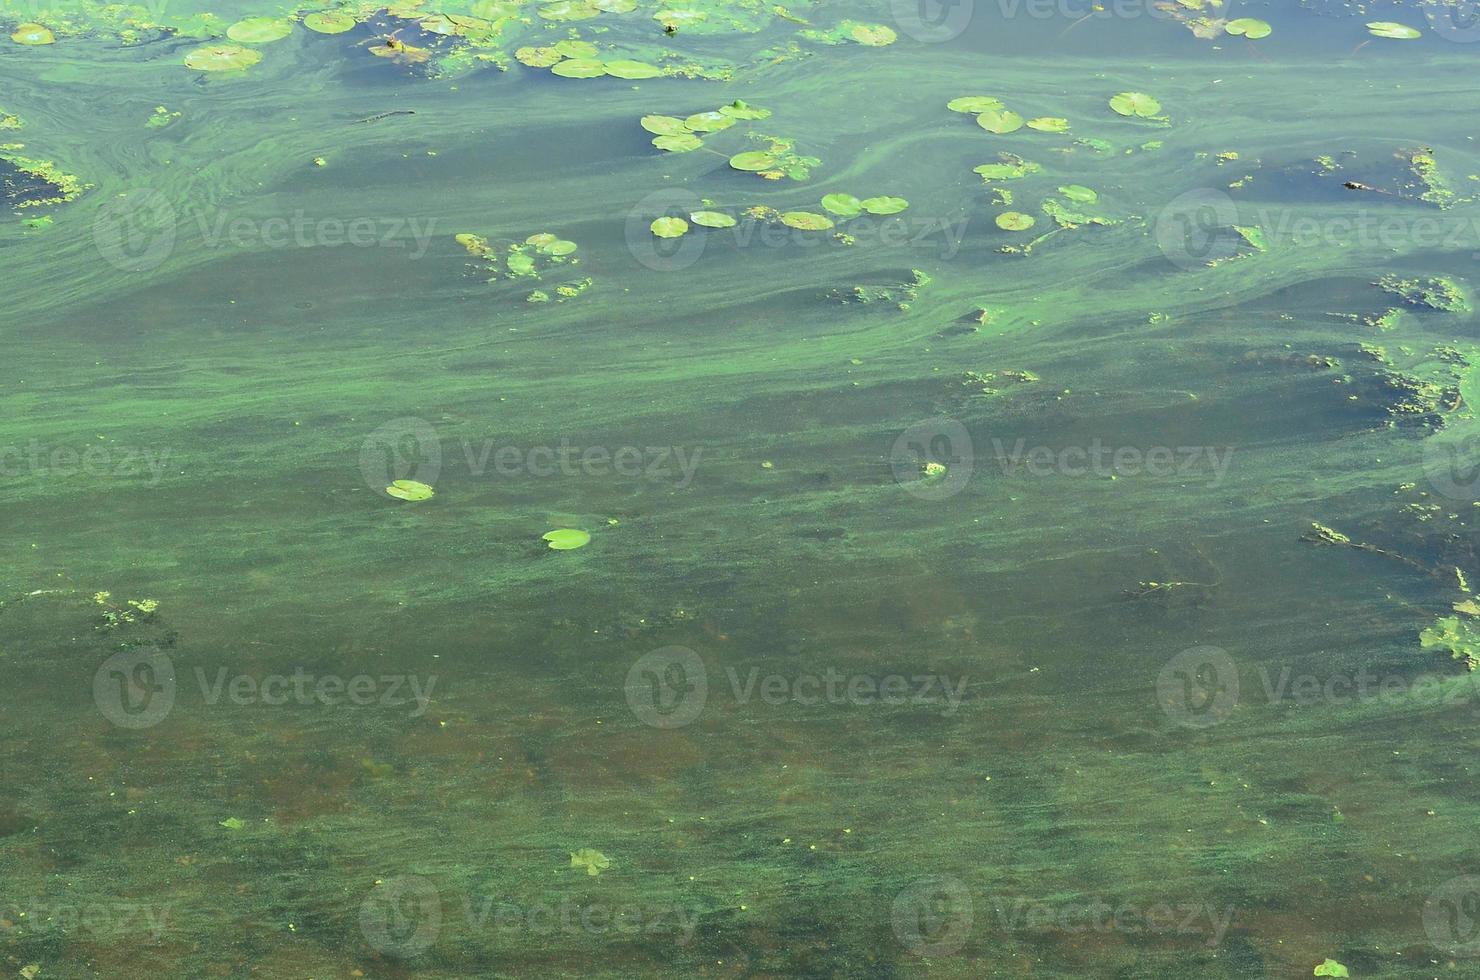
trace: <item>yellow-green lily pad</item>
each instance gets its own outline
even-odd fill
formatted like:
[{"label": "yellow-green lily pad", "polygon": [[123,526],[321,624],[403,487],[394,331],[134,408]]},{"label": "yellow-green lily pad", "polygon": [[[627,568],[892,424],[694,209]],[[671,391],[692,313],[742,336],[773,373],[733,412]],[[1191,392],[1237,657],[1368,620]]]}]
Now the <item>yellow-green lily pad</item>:
[{"label": "yellow-green lily pad", "polygon": [[356,26],[357,22],[353,15],[340,11],[311,12],[302,19],[305,27],[318,33],[331,35],[348,32]]},{"label": "yellow-green lily pad", "polygon": [[433,488],[427,484],[412,480],[397,480],[385,488],[385,492],[390,496],[409,501],[419,501],[430,499],[434,494]]},{"label": "yellow-green lily pad", "polygon": [[597,58],[600,50],[592,43],[576,39],[567,39],[559,42],[553,46],[556,52],[566,58],[592,60]]},{"label": "yellow-green lily pad", "polygon": [[1040,132],[1063,133],[1069,130],[1069,123],[1067,119],[1059,117],[1040,117],[1027,121],[1027,127]]},{"label": "yellow-green lily pad", "polygon": [[702,210],[690,213],[690,219],[694,224],[710,228],[728,228],[736,225],[736,219],[730,215],[721,212]]},{"label": "yellow-green lily pad", "polygon": [[824,196],[820,201],[823,208],[833,214],[843,218],[850,218],[858,216],[863,210],[863,204],[861,200],[852,195],[844,193],[835,193]]},{"label": "yellow-green lily pad", "polygon": [[219,44],[196,49],[188,53],[183,60],[186,67],[196,70],[208,72],[219,72],[245,69],[259,63],[263,57],[260,52],[232,44]]},{"label": "yellow-green lily pad", "polygon": [[261,44],[274,42],[288,37],[292,29],[292,22],[284,18],[254,17],[244,19],[230,26],[227,31],[227,38],[238,43]]},{"label": "yellow-green lily pad", "polygon": [[855,41],[867,46],[886,46],[893,43],[897,40],[897,33],[887,26],[871,24],[855,24],[848,33]]},{"label": "yellow-green lily pad", "polygon": [[39,46],[53,44],[55,40],[54,33],[45,26],[35,23],[23,23],[18,26],[11,36],[12,41],[18,44],[30,46]]},{"label": "yellow-green lily pad", "polygon": [[684,219],[675,217],[660,217],[651,222],[650,229],[655,236],[662,238],[673,238],[680,237],[688,231],[689,225]]},{"label": "yellow-green lily pad", "polygon": [[687,132],[682,132],[674,134],[657,136],[650,142],[659,149],[670,152],[687,152],[698,149],[703,145],[700,138],[694,134]]},{"label": "yellow-green lily pad", "polygon": [[[583,530],[571,528],[563,528],[550,531],[542,535],[542,539],[547,542],[549,548],[553,550],[573,550],[583,547],[591,541],[591,535]],[[600,873],[593,870],[592,874]]]}]

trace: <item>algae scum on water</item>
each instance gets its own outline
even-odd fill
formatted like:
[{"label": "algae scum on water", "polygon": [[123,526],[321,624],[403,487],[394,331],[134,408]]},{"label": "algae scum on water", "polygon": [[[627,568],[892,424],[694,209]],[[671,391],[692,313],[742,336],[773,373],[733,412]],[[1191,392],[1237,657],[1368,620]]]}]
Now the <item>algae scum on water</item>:
[{"label": "algae scum on water", "polygon": [[0,486],[14,538],[1,585],[0,972],[23,977],[1464,977],[1480,969],[1476,708],[1480,703],[1480,375],[1480,165],[1475,31],[1460,3],[844,4],[666,0],[410,0],[400,3],[0,3],[0,324],[7,334]]}]

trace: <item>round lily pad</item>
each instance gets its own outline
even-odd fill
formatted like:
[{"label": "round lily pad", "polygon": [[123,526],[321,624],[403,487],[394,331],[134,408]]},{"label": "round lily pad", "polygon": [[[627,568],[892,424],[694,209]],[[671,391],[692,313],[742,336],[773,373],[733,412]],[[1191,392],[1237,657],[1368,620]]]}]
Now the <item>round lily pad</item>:
[{"label": "round lily pad", "polygon": [[769,109],[753,106],[741,100],[737,100],[731,104],[720,107],[718,111],[723,114],[741,120],[758,120],[770,117],[772,113]]},{"label": "round lily pad", "polygon": [[855,217],[862,213],[863,207],[862,201],[852,195],[843,193],[835,193],[824,196],[821,200],[821,204],[824,209],[835,215],[845,218]]},{"label": "round lily pad", "polygon": [[515,58],[523,64],[530,67],[544,68],[553,66],[562,60],[562,55],[553,47],[531,47],[527,46],[517,49],[514,53]]},{"label": "round lily pad", "polygon": [[728,164],[733,168],[742,171],[755,172],[768,170],[775,166],[777,159],[772,153],[761,151],[747,151],[731,157]]},{"label": "round lily pad", "polygon": [[1156,116],[1161,110],[1161,104],[1153,97],[1144,93],[1134,92],[1125,92],[1116,95],[1109,100],[1110,109],[1123,116],[1148,118]]},{"label": "round lily pad", "polygon": [[600,9],[592,4],[575,0],[556,0],[556,2],[542,5],[538,9],[538,15],[544,19],[559,21],[588,19],[600,15]]},{"label": "round lily pad", "polygon": [[699,148],[703,145],[701,139],[692,133],[682,132],[673,134],[657,136],[650,142],[659,149],[671,152],[688,152]]},{"label": "round lily pad", "polygon": [[1380,22],[1368,22],[1366,26],[1371,34],[1375,36],[1392,39],[1416,39],[1421,37],[1421,32],[1417,29],[1395,22]]},{"label": "round lily pad", "polygon": [[1225,30],[1229,35],[1238,36],[1244,36],[1250,39],[1258,39],[1269,36],[1272,31],[1271,26],[1265,21],[1255,18],[1239,18],[1229,21],[1225,26]]},{"label": "round lily pad", "polygon": [[653,114],[642,117],[640,124],[645,130],[656,135],[673,135],[688,132],[683,120],[671,116]]},{"label": "round lily pad", "polygon": [[356,26],[357,20],[351,15],[341,11],[314,12],[305,16],[303,20],[304,26],[313,31],[324,34],[337,34],[350,31]]},{"label": "round lily pad", "polygon": [[35,23],[23,23],[18,26],[10,38],[16,43],[31,46],[49,45],[55,42],[54,32],[42,25]]},{"label": "round lily pad", "polygon": [[860,202],[863,209],[872,215],[883,216],[897,214],[909,208],[909,202],[902,197],[879,196],[866,199]]},{"label": "round lily pad", "polygon": [[567,240],[557,239],[539,247],[542,253],[552,256],[565,256],[573,253],[578,250],[578,244]]},{"label": "round lily pad", "polygon": [[292,29],[292,22],[284,18],[255,17],[244,19],[230,26],[227,31],[227,38],[238,43],[263,44],[278,41],[288,36]]},{"label": "round lily pad", "polygon": [[631,80],[652,78],[660,76],[664,73],[661,68],[647,63],[620,59],[604,63],[606,74],[614,77]]},{"label": "round lily pad", "polygon": [[544,248],[557,240],[557,236],[551,233],[545,232],[531,235],[526,238],[525,243],[540,249]]},{"label": "round lily pad", "polygon": [[555,51],[563,57],[575,59],[597,59],[600,50],[592,43],[575,39],[567,39],[559,42],[553,46]]},{"label": "round lily pad", "polygon": [[682,236],[689,230],[689,225],[684,219],[675,217],[660,217],[652,222],[650,226],[652,233],[659,238],[674,238]]},{"label": "round lily pad", "polygon": [[605,67],[600,61],[589,59],[571,59],[560,62],[551,68],[552,74],[570,78],[592,78],[601,76],[605,74]]},{"label": "round lily pad", "polygon": [[712,211],[697,211],[690,214],[690,219],[693,223],[704,227],[715,228],[728,228],[736,225],[736,219],[730,215],[724,213]]},{"label": "round lily pad", "polygon": [[1027,127],[1040,132],[1063,133],[1069,131],[1069,123],[1067,119],[1059,117],[1039,117],[1026,122]]},{"label": "round lily pad", "polygon": [[1098,193],[1090,188],[1080,185],[1072,184],[1058,187],[1059,193],[1070,200],[1081,203],[1095,203],[1098,199]]},{"label": "round lily pad", "polygon": [[1020,115],[1009,110],[1001,110],[993,109],[984,111],[977,116],[978,125],[989,132],[996,134],[1007,134],[1022,128],[1024,121]]},{"label": "round lily pad", "polygon": [[434,496],[434,489],[427,484],[412,480],[397,480],[385,488],[385,493],[396,498],[409,501],[420,501],[428,499]]},{"label": "round lily pad", "polygon": [[781,214],[781,222],[785,225],[794,229],[816,231],[827,230],[834,227],[834,222],[825,216],[811,212],[793,211]]},{"label": "round lily pad", "polygon": [[581,548],[591,541],[591,535],[584,530],[569,528],[563,528],[550,531],[542,535],[542,539],[548,543],[548,547],[553,550],[573,550]]},{"label": "round lily pad", "polygon": [[256,64],[262,60],[262,53],[238,45],[220,44],[197,49],[188,53],[183,60],[186,67],[196,70],[210,72],[241,70]]},{"label": "round lily pad", "polygon": [[999,98],[988,96],[967,96],[954,99],[947,103],[947,108],[953,111],[974,114],[988,111],[1005,109],[1005,105]]},{"label": "round lily pad", "polygon": [[852,27],[849,33],[853,39],[866,46],[885,46],[893,43],[898,39],[895,31],[883,25],[857,24]]},{"label": "round lily pad", "polygon": [[736,124],[736,118],[718,111],[708,111],[691,115],[684,120],[685,126],[690,130],[696,132],[714,132],[726,129]]},{"label": "round lily pad", "polygon": [[998,227],[1010,231],[1024,231],[1030,229],[1035,223],[1034,217],[1020,212],[1010,211],[998,215],[994,220]]}]

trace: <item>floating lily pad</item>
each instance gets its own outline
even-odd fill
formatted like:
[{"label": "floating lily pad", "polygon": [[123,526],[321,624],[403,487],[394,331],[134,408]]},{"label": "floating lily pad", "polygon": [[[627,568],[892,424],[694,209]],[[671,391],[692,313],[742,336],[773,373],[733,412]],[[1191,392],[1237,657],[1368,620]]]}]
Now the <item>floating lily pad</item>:
[{"label": "floating lily pad", "polygon": [[737,222],[735,218],[727,214],[713,211],[697,211],[690,214],[690,220],[695,224],[710,228],[726,228],[735,226]]},{"label": "floating lily pad", "polygon": [[570,240],[556,239],[538,246],[540,251],[547,255],[559,257],[571,254],[578,250],[578,245]]},{"label": "floating lily pad", "polygon": [[632,12],[637,6],[636,0],[592,0],[593,5],[603,12],[619,14]]},{"label": "floating lily pad", "polygon": [[265,17],[254,17],[239,21],[227,29],[227,38],[238,43],[263,44],[278,41],[288,36],[292,29],[292,22],[286,19]]},{"label": "floating lily pad", "polygon": [[777,164],[777,157],[769,152],[759,151],[747,151],[731,157],[728,163],[732,168],[743,171],[756,172],[769,170]]},{"label": "floating lily pad", "polygon": [[556,2],[543,5],[539,7],[537,12],[540,17],[548,20],[561,21],[588,19],[598,16],[601,12],[599,8],[590,3],[582,2],[578,0],[556,0]]},{"label": "floating lily pad", "polygon": [[611,866],[610,859],[599,851],[591,848],[583,848],[574,852],[570,852],[570,868],[584,867],[590,876],[596,876]]},{"label": "floating lily pad", "polygon": [[1110,109],[1123,116],[1150,118],[1161,112],[1161,104],[1153,97],[1144,93],[1134,92],[1125,92],[1116,95],[1109,100]]},{"label": "floating lily pad", "polygon": [[884,46],[894,43],[897,39],[897,33],[886,26],[869,24],[855,24],[849,31],[849,36],[861,44],[868,46]]},{"label": "floating lily pad", "polygon": [[567,39],[559,42],[553,46],[555,52],[566,58],[591,60],[598,58],[599,52],[597,46],[589,42],[575,39]]},{"label": "floating lily pad", "polygon": [[1421,32],[1417,29],[1395,22],[1370,22],[1365,25],[1372,35],[1385,38],[1396,39],[1416,39],[1421,37]]},{"label": "floating lily pad", "polygon": [[1225,30],[1229,35],[1246,37],[1250,39],[1258,39],[1271,35],[1272,27],[1265,21],[1254,18],[1239,18],[1229,21],[1225,26]]},{"label": "floating lily pad", "polygon": [[653,114],[642,117],[639,124],[649,132],[659,136],[674,135],[688,132],[683,120],[671,116]]},{"label": "floating lily pad", "polygon": [[1006,106],[999,98],[988,96],[967,96],[954,99],[947,103],[947,108],[951,110],[964,113],[977,114],[982,112],[1002,110]]},{"label": "floating lily pad", "polygon": [[350,14],[338,11],[313,12],[304,17],[303,23],[306,28],[319,33],[332,35],[347,32],[353,29],[357,23],[356,19]]},{"label": "floating lily pad", "polygon": [[1020,115],[1009,110],[993,110],[985,110],[977,116],[977,124],[989,132],[996,134],[1007,134],[1022,128],[1024,121]]},{"label": "floating lily pad", "polygon": [[694,9],[660,10],[652,16],[667,28],[678,29],[684,26],[699,23],[707,19],[708,15],[706,11]]},{"label": "floating lily pad", "polygon": [[691,133],[683,132],[674,134],[655,137],[651,142],[657,148],[670,152],[687,152],[698,149],[702,146],[701,138]]},{"label": "floating lily pad", "polygon": [[783,224],[789,227],[800,230],[819,231],[830,229],[834,227],[834,222],[826,216],[812,212],[796,211],[782,213],[780,220]]},{"label": "floating lily pad", "polygon": [[997,215],[994,221],[999,228],[1010,231],[1025,231],[1033,227],[1036,222],[1034,217],[1020,212],[1010,211]]},{"label": "floating lily pad", "polygon": [[723,114],[741,120],[760,120],[770,117],[772,113],[769,109],[753,106],[741,100],[737,100],[729,105],[720,107],[718,111]]},{"label": "floating lily pad", "polygon": [[[583,547],[591,541],[591,535],[584,530],[569,528],[562,528],[547,532],[541,538],[547,542],[550,549],[555,550],[573,550]],[[575,867],[575,854],[571,859]],[[591,874],[596,874],[600,871],[592,870]]]},{"label": "floating lily pad", "polygon": [[570,78],[590,78],[599,77],[605,74],[605,67],[602,62],[590,59],[571,59],[560,62],[551,68],[552,74]]},{"label": "floating lily pad", "polygon": [[1098,193],[1090,188],[1072,184],[1058,187],[1058,192],[1070,200],[1081,203],[1095,203],[1098,199]]},{"label": "floating lily pad", "polygon": [[1055,133],[1063,133],[1069,131],[1069,123],[1067,119],[1059,117],[1039,117],[1026,122],[1027,127],[1037,131]]},{"label": "floating lily pad", "polygon": [[860,202],[863,209],[872,215],[881,216],[897,214],[909,208],[909,203],[905,198],[888,196],[879,196],[866,199]]},{"label": "floating lily pad", "polygon": [[717,132],[733,126],[738,121],[735,117],[716,110],[692,114],[684,120],[685,126],[690,130],[696,132]]},{"label": "floating lily pad", "polygon": [[434,497],[434,489],[429,485],[412,480],[397,480],[385,488],[385,493],[393,497],[408,501],[422,501]]},{"label": "floating lily pad", "polygon": [[191,69],[208,72],[218,72],[244,69],[259,63],[263,57],[260,52],[242,47],[238,45],[223,44],[204,47],[189,52],[184,59],[184,64]]},{"label": "floating lily pad", "polygon": [[562,60],[562,55],[553,47],[531,47],[527,46],[517,49],[514,53],[515,58],[523,64],[530,67],[544,68],[554,66]]},{"label": "floating lily pad", "polygon": [[835,215],[845,218],[857,217],[863,210],[863,202],[852,195],[841,193],[835,193],[824,196],[821,200],[821,204],[824,209]]},{"label": "floating lily pad", "polygon": [[23,23],[16,28],[10,38],[16,43],[31,46],[39,46],[53,44],[55,40],[54,33],[45,26],[35,23]]},{"label": "floating lily pad", "polygon": [[652,222],[650,226],[652,233],[656,236],[662,238],[673,238],[680,237],[690,229],[688,223],[683,219],[675,217],[660,217]]},{"label": "floating lily pad", "polygon": [[633,80],[657,77],[663,75],[663,70],[656,66],[642,62],[620,59],[605,63],[605,70],[608,75],[619,78]]}]

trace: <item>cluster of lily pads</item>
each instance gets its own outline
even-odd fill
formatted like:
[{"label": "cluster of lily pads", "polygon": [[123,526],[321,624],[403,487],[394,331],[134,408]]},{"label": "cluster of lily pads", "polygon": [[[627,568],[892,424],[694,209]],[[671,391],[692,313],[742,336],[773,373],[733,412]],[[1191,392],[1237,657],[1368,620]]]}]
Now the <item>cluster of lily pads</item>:
[{"label": "cluster of lily pads", "polygon": [[677,153],[693,151],[703,146],[703,136],[727,129],[741,121],[763,120],[771,116],[770,110],[748,104],[741,99],[714,110],[699,112],[684,118],[658,114],[645,115],[640,121],[641,128],[655,135],[651,142],[657,149]]},{"label": "cluster of lily pads", "polygon": [[[745,209],[744,215],[757,220],[774,221],[792,229],[804,231],[827,231],[836,227],[836,219],[846,221],[864,215],[887,216],[897,214],[908,208],[909,202],[902,197],[880,196],[863,199],[844,193],[824,195],[820,203],[827,214],[801,210],[786,211],[759,205]],[[688,213],[688,220],[675,216],[662,216],[651,222],[650,229],[658,238],[677,238],[689,232],[690,224],[713,229],[729,228],[737,225],[737,219],[728,213],[711,210],[697,210]]]},{"label": "cluster of lily pads", "polygon": [[535,68],[550,68],[552,74],[569,78],[591,78],[605,76],[634,80],[657,77],[664,74],[663,69],[647,63],[628,59],[599,60],[599,48],[589,42],[576,39],[565,39],[551,46],[521,47],[515,51],[515,58],[524,65]]},{"label": "cluster of lily pads", "polygon": [[1038,132],[1063,133],[1069,131],[1069,122],[1066,118],[1045,116],[1027,120],[1018,113],[1007,109],[1002,100],[992,96],[964,96],[953,99],[947,103],[947,108],[956,112],[974,115],[979,126],[989,132],[1000,135],[1014,132],[1026,126]]},{"label": "cluster of lily pads", "polygon": [[[578,264],[579,260],[573,257],[578,248],[577,244],[548,232],[542,232],[530,236],[521,243],[510,243],[502,260],[504,279],[541,279],[544,273],[558,266]],[[460,233],[454,238],[468,253],[482,263],[481,270],[487,274],[487,281],[496,281],[500,276],[500,258],[497,249],[486,237],[472,233]],[[555,287],[555,301],[559,302],[579,295],[591,286],[591,279],[585,278],[564,282]],[[549,302],[553,297],[541,290],[535,290],[527,298],[530,303]]]},{"label": "cluster of lily pads", "polygon": [[878,47],[890,45],[897,40],[897,33],[887,26],[850,20],[844,20],[834,29],[827,31],[811,28],[800,32],[801,36],[809,40],[829,44],[838,44],[852,41],[865,46]]}]

